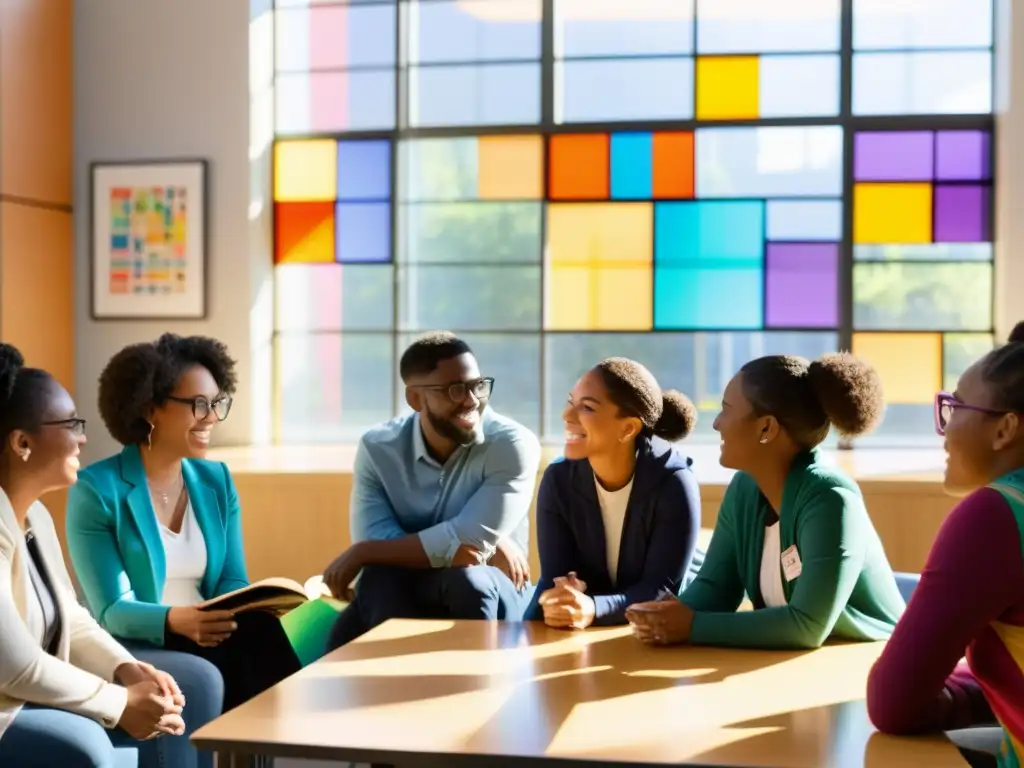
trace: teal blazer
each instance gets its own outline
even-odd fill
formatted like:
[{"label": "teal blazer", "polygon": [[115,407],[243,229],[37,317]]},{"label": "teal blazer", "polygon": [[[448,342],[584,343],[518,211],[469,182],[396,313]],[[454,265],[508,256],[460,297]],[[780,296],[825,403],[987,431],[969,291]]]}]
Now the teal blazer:
[{"label": "teal blazer", "polygon": [[[78,481],[69,491],[66,518],[66,535],[70,559],[92,614],[107,631],[120,638],[146,641],[161,647],[164,643],[168,606],[159,604],[167,575],[164,551],[138,447],[127,446],[121,452],[80,470]],[[245,565],[239,502],[229,471],[224,463],[190,459],[183,461],[183,478],[207,548],[207,568],[199,590],[206,600],[249,584]]]}]

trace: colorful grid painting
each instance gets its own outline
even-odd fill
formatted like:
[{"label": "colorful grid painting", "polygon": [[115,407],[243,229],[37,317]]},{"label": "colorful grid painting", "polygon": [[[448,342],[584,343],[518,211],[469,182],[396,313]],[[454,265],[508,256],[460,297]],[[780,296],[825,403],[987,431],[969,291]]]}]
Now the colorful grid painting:
[{"label": "colorful grid painting", "polygon": [[932,434],[927,406],[936,389],[955,385],[956,375],[992,344],[992,34],[990,0],[854,1],[848,15],[839,0],[629,0],[406,0],[407,23],[399,39],[397,1],[368,3],[290,3],[275,10],[277,135],[274,172],[277,358],[283,441],[347,440],[403,407],[399,387],[383,392],[380,380],[396,380],[396,355],[418,333],[443,327],[466,337],[498,384],[494,405],[548,437],[558,437],[564,392],[584,367],[607,355],[632,355],[670,384],[686,390],[708,417],[717,409],[725,383],[743,362],[758,355],[790,353],[811,357],[849,347],[878,366],[890,405],[879,439],[896,441]]},{"label": "colorful grid painting", "polygon": [[119,295],[169,295],[185,292],[187,272],[187,240],[189,205],[186,187],[169,186],[165,187],[118,187],[110,190],[110,240],[109,293]]}]

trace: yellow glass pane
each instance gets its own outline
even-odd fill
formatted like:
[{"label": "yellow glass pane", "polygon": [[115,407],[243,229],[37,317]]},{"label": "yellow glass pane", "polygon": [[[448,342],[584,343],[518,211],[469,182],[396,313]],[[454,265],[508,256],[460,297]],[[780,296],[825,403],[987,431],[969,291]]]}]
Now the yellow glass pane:
[{"label": "yellow glass pane", "polygon": [[751,119],[759,117],[759,59],[755,56],[730,56],[726,57],[699,57],[696,66],[696,115],[698,119]]},{"label": "yellow glass pane", "polygon": [[337,143],[332,140],[314,140],[310,141],[281,141],[276,143],[274,149],[274,199],[278,202],[302,201],[307,202],[334,202],[337,194]]},{"label": "yellow glass pane", "polygon": [[938,333],[855,333],[853,337],[852,352],[874,366],[882,380],[886,402],[892,404],[928,404],[933,402],[935,394],[942,387],[942,335]]},{"label": "yellow glass pane", "polygon": [[854,186],[854,242],[860,244],[911,244],[930,243],[932,239],[932,186],[927,183],[859,183]]},{"label": "yellow glass pane", "polygon": [[547,276],[546,328],[550,330],[573,331],[649,331],[652,327],[652,290],[653,272],[650,266],[619,268],[556,265],[551,268]]},{"label": "yellow glass pane", "polygon": [[480,199],[541,199],[543,195],[543,144],[541,136],[495,136],[479,138],[478,143],[478,195]]},{"label": "yellow glass pane", "polygon": [[653,253],[653,215],[651,203],[572,203],[550,205],[548,209],[548,233],[547,258],[550,265],[630,266],[651,265]]},{"label": "yellow glass pane", "polygon": [[589,269],[585,267],[556,266],[549,270],[546,276],[545,327],[550,330],[585,330],[589,328],[590,308],[590,296]]},{"label": "yellow glass pane", "polygon": [[613,268],[602,268],[591,270],[591,294],[592,330],[639,331],[651,331],[653,326],[653,267],[647,266],[627,269]]}]

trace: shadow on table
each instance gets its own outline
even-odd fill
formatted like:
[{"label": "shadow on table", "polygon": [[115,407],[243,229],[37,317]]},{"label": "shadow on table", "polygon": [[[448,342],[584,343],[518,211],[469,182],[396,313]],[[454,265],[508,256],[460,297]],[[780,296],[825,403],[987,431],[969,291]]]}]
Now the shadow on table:
[{"label": "shadow on table", "polygon": [[578,705],[611,700],[681,686],[709,684],[792,660],[802,655],[804,651],[765,652],[754,656],[748,653],[689,646],[655,648],[642,645],[631,636],[621,636],[591,643],[575,653],[541,660],[534,665],[533,676],[517,687],[495,716],[466,741],[464,750],[490,752],[501,739],[501,733],[515,732],[515,753],[545,754],[562,725]]}]

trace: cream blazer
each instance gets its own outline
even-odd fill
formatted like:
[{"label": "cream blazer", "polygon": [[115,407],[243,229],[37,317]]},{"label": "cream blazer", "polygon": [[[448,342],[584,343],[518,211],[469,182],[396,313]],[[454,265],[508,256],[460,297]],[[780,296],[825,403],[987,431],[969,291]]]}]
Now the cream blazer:
[{"label": "cream blazer", "polygon": [[86,609],[78,603],[51,517],[42,503],[36,501],[30,509],[28,519],[50,578],[61,621],[58,652],[55,657],[43,651],[44,619],[30,579],[26,541],[6,494],[0,488],[0,739],[25,702],[69,711],[97,721],[107,728],[115,728],[127,704],[127,689],[112,682],[117,667],[135,658],[96,623]]}]

